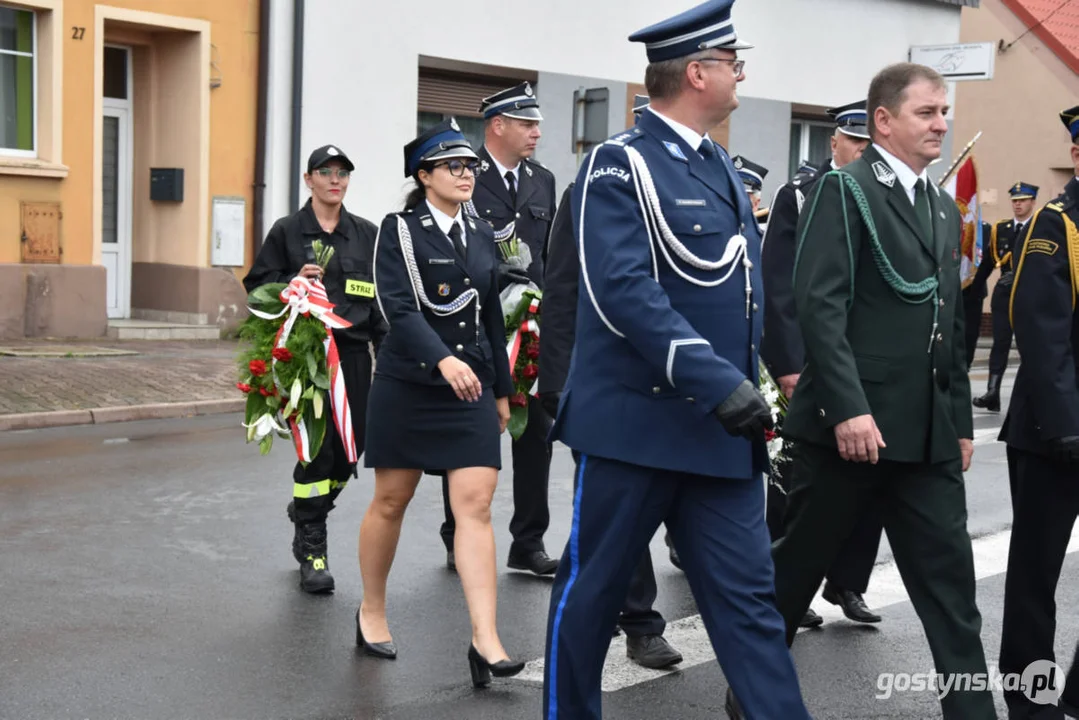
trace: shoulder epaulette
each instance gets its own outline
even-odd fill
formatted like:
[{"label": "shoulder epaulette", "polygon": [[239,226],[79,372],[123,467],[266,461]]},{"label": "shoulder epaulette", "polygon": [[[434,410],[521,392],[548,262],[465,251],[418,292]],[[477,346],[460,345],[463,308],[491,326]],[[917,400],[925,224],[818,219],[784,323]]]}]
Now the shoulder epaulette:
[{"label": "shoulder epaulette", "polygon": [[1063,212],[1065,208],[1065,203],[1061,200],[1057,200],[1049,203],[1045,206],[1046,209],[1058,212]]},{"label": "shoulder epaulette", "polygon": [[609,138],[605,143],[620,146],[625,146],[643,137],[644,133],[637,126],[623,131]]}]

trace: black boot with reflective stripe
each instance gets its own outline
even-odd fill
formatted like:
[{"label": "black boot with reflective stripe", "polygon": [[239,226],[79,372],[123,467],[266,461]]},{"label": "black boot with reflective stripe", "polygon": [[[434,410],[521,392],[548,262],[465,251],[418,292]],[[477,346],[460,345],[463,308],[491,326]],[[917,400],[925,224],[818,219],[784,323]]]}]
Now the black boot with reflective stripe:
[{"label": "black boot with reflective stripe", "polygon": [[329,570],[328,563],[327,535],[325,521],[321,522],[301,524],[296,525],[301,542],[303,557],[300,561],[300,583],[303,590],[309,593],[325,593],[332,592],[335,586],[334,579]]}]

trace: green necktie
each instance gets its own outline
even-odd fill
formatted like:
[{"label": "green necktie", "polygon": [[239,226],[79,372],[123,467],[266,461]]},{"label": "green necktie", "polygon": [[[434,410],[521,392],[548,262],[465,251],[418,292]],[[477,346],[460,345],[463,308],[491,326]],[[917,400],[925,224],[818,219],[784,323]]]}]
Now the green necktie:
[{"label": "green necktie", "polygon": [[914,205],[915,211],[921,223],[926,239],[932,242],[934,238],[933,229],[932,216],[925,182],[922,178],[918,178],[915,188],[915,198]]}]

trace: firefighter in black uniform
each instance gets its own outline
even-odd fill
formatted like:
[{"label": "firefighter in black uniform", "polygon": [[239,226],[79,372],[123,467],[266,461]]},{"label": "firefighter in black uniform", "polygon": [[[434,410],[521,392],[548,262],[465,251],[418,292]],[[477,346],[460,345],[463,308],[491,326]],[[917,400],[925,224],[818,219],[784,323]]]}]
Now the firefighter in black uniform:
[{"label": "firefighter in black uniform", "polygon": [[993,341],[989,361],[989,373],[987,393],[972,400],[973,406],[995,412],[1000,410],[1000,385],[1007,366],[1012,343],[1012,329],[1009,319],[1009,301],[1014,277],[1015,261],[1021,253],[1023,238],[1029,229],[1038,187],[1022,182],[1018,182],[1009,189],[1015,219],[998,222],[992,229],[988,252],[979,268],[974,282],[984,288],[994,268],[999,268],[1001,274],[993,291],[990,305],[992,320]]},{"label": "firefighter in black uniform", "polygon": [[[762,270],[766,297],[761,357],[787,398],[793,394],[805,361],[805,352],[795,307],[792,281],[796,248],[795,231],[800,211],[814,184],[823,173],[840,168],[858,159],[868,143],[866,100],[827,110],[836,125],[831,141],[832,157],[815,171],[800,171],[792,180],[777,191],[770,208],[768,226],[762,251]],[[868,608],[863,598],[876,557],[882,532],[882,521],[879,510],[873,508],[863,516],[829,571],[822,596],[827,601],[840,607],[848,619],[864,623],[879,623],[882,618]],[[785,493],[769,482],[767,514],[769,529],[774,542],[784,535],[783,519],[786,503]],[[811,608],[801,622],[801,627],[816,627],[824,622]],[[789,480],[783,479],[780,484],[787,487]]]},{"label": "firefighter in black uniform", "polygon": [[[551,232],[545,268],[545,282],[543,302],[543,329],[540,336],[540,346],[538,386],[539,399],[545,411],[553,418],[557,415],[558,406],[568,373],[575,335],[580,265],[572,218],[571,197],[575,183],[571,182],[564,192],[556,213]],[[666,668],[681,662],[684,657],[663,638],[666,623],[664,617],[653,607],[658,593],[651,554],[646,550],[634,572],[626,599],[618,619],[618,626],[626,635],[627,656],[636,663],[652,669]],[[636,95],[633,110],[637,117],[648,104],[648,96]]]},{"label": "firefighter in black uniform", "polygon": [[[333,331],[349,401],[357,453],[363,452],[367,400],[372,371],[372,347],[376,349],[388,329],[375,300],[371,263],[378,228],[367,220],[346,211],[342,203],[354,165],[341,149],[329,144],[311,152],[304,177],[312,196],[300,210],[275,222],[243,283],[248,292],[266,283],[286,283],[297,276],[322,280],[335,313],[351,323],[351,327]],[[287,512],[294,525],[293,554],[300,567],[300,585],[308,593],[332,593],[335,583],[328,566],[326,518],[350,477],[356,474],[355,464],[349,464],[341,439],[331,421],[318,454],[305,466],[298,462],[294,470],[293,500],[288,504]],[[315,239],[335,249],[324,271],[315,263],[313,245]]]},{"label": "firefighter in black uniform", "polygon": [[[500,266],[500,291],[512,282],[531,281],[542,289],[547,239],[555,212],[555,179],[551,172],[532,158],[541,134],[539,127],[542,117],[534,91],[528,81],[485,98],[480,108],[485,120],[485,142],[478,152],[480,167],[469,212],[491,223],[494,227],[496,242],[507,241],[515,236],[521,245],[526,245],[531,256],[526,278],[514,274],[513,266]],[[514,513],[509,526],[513,540],[509,552],[508,567],[548,576],[557,570],[558,560],[547,556],[543,539],[549,524],[548,487],[552,445],[546,440],[551,421],[536,398],[529,396],[527,429],[512,445]],[[443,491],[445,519],[440,532],[447,551],[447,564],[454,569],[453,547],[454,523],[444,480]]]},{"label": "firefighter in black uniform", "polygon": [[[1010,302],[1011,321],[1022,360],[1000,438],[1006,442],[1014,512],[1008,559],[999,668],[1001,673],[1023,673],[1032,662],[1054,662],[1055,593],[1073,527],[1079,513],[1079,311],[1075,310],[1079,283],[1079,105],[1060,114],[1073,142],[1070,154],[1075,173],[1062,194],[1035,214],[1016,269]],[[1079,656],[1077,652],[1060,693],[1060,676],[1041,699],[1015,689],[1004,691],[1011,718],[1079,716]]]}]

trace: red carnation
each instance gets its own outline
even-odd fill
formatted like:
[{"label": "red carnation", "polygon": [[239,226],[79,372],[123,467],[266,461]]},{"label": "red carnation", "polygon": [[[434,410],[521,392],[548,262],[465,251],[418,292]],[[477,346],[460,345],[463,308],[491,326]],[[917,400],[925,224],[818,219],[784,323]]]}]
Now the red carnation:
[{"label": "red carnation", "polygon": [[530,363],[523,368],[523,376],[527,379],[535,379],[538,374],[538,365]]},{"label": "red carnation", "polygon": [[259,393],[265,397],[269,397],[275,394],[271,391],[270,391],[263,387],[259,387]]},{"label": "red carnation", "polygon": [[272,356],[279,361],[284,362],[290,361],[293,357],[290,351],[284,347],[280,347],[273,349]]},{"label": "red carnation", "polygon": [[252,360],[249,364],[249,371],[255,376],[260,376],[266,374],[267,370],[266,362],[262,360]]},{"label": "red carnation", "polygon": [[523,393],[518,393],[510,397],[510,405],[517,407],[527,407],[527,396]]},{"label": "red carnation", "polygon": [[540,352],[539,345],[534,343],[529,345],[526,351],[527,357],[533,360],[538,359]]},{"label": "red carnation", "polygon": [[765,429],[764,433],[766,442],[770,442],[776,438],[776,433],[772,430]]},{"label": "red carnation", "polygon": [[252,389],[250,385],[248,384],[237,382],[236,386],[241,392],[245,393],[250,393]]}]

